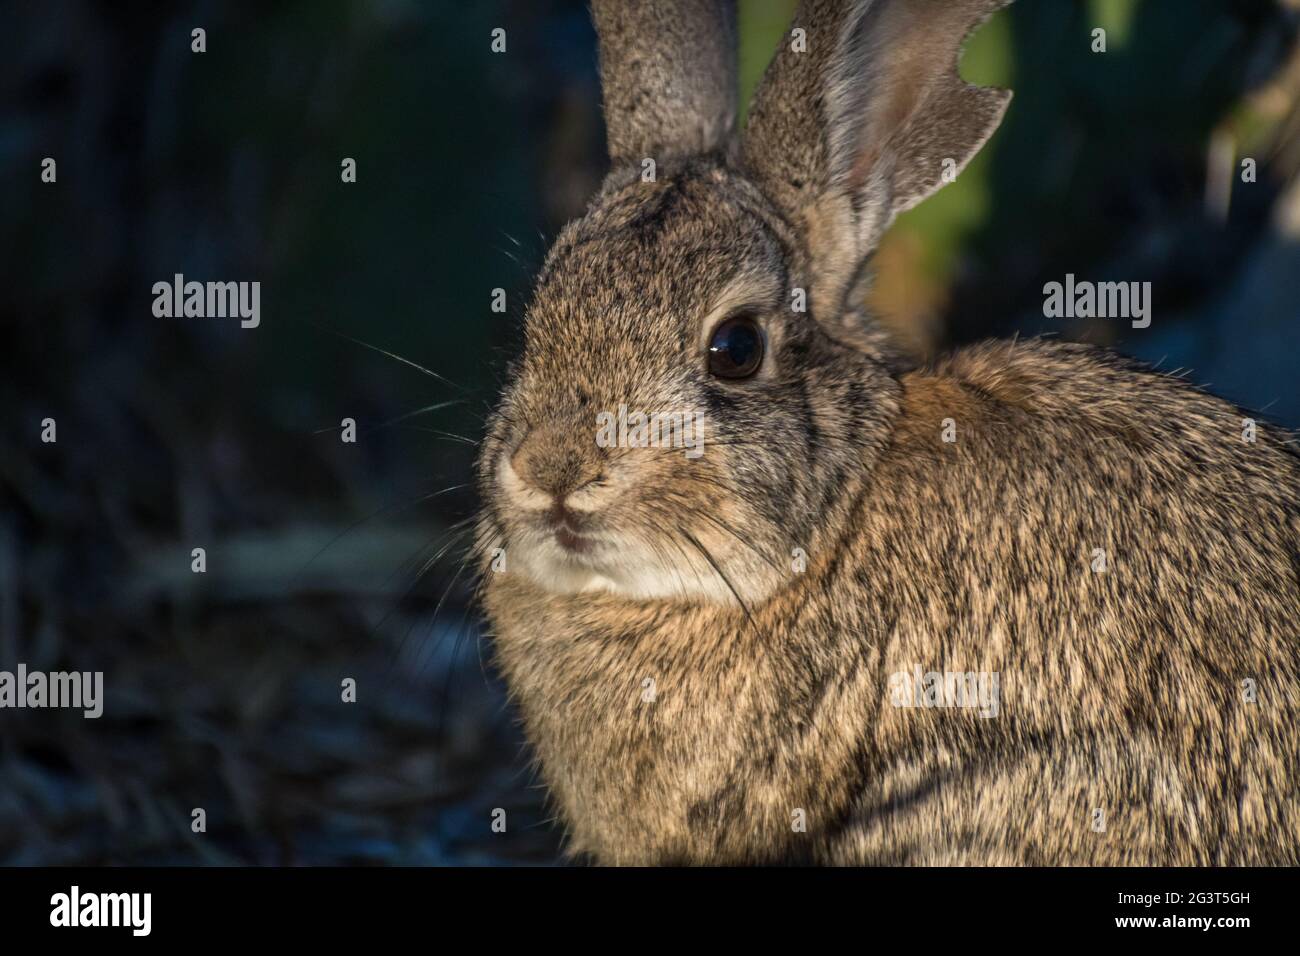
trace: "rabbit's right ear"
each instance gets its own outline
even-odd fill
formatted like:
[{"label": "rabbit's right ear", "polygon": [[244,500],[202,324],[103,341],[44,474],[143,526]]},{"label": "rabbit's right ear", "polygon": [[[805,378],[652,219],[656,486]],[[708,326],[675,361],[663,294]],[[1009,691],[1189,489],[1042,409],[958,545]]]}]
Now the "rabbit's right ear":
[{"label": "rabbit's right ear", "polygon": [[813,309],[826,321],[841,313],[844,297],[868,256],[895,215],[918,203],[956,176],[996,129],[1011,97],[1009,91],[970,86],[957,75],[958,58],[966,38],[982,21],[1011,0],[802,0],[793,23],[756,91],[741,148],[744,169],[798,229],[811,268]]},{"label": "rabbit's right ear", "polygon": [[733,131],[737,105],[736,62],[737,33],[734,0],[592,0],[592,14],[598,37],[601,80],[609,154],[615,163],[673,155],[707,153],[726,145]]}]

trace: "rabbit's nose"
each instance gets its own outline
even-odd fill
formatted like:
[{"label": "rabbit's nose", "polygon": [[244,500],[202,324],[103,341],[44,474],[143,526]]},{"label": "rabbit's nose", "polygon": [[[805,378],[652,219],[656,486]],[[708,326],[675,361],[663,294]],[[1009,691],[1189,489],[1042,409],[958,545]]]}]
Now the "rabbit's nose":
[{"label": "rabbit's nose", "polygon": [[569,494],[598,479],[602,473],[603,453],[595,443],[594,434],[588,436],[589,442],[580,441],[573,429],[553,428],[531,429],[511,457],[511,465],[522,481],[533,488],[551,495],[560,506]]}]

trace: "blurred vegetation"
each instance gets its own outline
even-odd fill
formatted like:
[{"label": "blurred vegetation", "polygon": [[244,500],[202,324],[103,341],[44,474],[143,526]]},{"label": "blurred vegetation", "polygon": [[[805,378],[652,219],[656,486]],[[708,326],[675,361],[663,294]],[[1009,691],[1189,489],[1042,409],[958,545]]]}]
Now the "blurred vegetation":
[{"label": "blurred vegetation", "polygon": [[[535,270],[558,227],[580,212],[605,171],[594,40],[582,0],[158,3],[49,0],[7,11],[0,37],[0,403],[0,668],[104,669],[109,704],[99,722],[54,712],[0,712],[0,862],[466,862],[554,860],[557,845],[501,689],[488,668],[459,551],[475,507],[471,469],[483,415],[496,393]],[[1288,0],[1020,0],[973,37],[962,63],[966,78],[1016,90],[1004,127],[954,184],[900,219],[876,255],[875,308],[918,356],[988,335],[1057,334],[1110,344],[1174,369],[1292,425],[1299,423],[1300,286],[1297,7]],[[1156,311],[1148,331],[1110,320],[1064,323],[1042,317],[1042,285],[1065,276],[1154,282]],[[261,280],[263,326],[250,332],[219,320],[155,320],[150,286],[179,272],[188,278]],[[741,0],[741,87],[752,91],[786,26],[793,0]],[[357,419],[361,440],[345,446],[334,431],[345,416]],[[189,808],[207,807],[210,833],[189,833]],[[1259,160],[1259,182],[1246,185],[1235,172],[1245,156]],[[511,814],[508,837],[489,832],[493,807]],[[38,181],[43,156],[58,158],[58,185]],[[358,704],[338,702],[344,676],[360,680]],[[208,547],[208,574],[189,573],[193,546]],[[58,419],[58,444],[38,441],[44,417]],[[489,31],[507,28],[507,54],[490,53]],[[358,183],[340,183],[341,158],[357,159]],[[208,53],[190,53],[192,27],[207,29]],[[492,289],[507,290],[509,313],[491,312]],[[1090,51],[1093,27],[1107,29],[1107,53]]]}]

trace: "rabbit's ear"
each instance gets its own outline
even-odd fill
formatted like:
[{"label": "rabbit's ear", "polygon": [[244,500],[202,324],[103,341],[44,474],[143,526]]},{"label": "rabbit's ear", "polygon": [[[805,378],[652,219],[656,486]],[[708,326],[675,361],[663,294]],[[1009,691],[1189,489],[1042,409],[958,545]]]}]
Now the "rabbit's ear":
[{"label": "rabbit's ear", "polygon": [[956,176],[996,129],[1011,97],[1009,91],[970,86],[957,73],[960,50],[972,30],[1010,0],[802,0],[792,25],[756,91],[742,145],[745,170],[800,229],[812,262],[815,296],[828,300],[833,311],[867,256],[895,215],[917,204]]},{"label": "rabbit's ear", "polygon": [[706,153],[725,144],[733,130],[736,112],[736,24],[734,0],[593,0],[592,11],[598,37],[601,77],[609,154],[615,163],[672,155]]}]

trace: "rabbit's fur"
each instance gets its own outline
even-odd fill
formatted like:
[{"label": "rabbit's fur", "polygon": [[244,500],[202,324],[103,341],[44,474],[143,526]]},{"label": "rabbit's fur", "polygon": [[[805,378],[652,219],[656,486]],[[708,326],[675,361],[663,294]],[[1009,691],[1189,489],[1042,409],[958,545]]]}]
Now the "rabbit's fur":
[{"label": "rabbit's fur", "polygon": [[[1246,415],[1229,404],[1100,349],[1045,341],[992,343],[966,349],[926,369],[907,368],[856,306],[864,258],[894,214],[935,191],[941,157],[963,166],[997,125],[1008,94],[965,87],[952,72],[963,37],[999,0],[862,0],[800,7],[809,53],[777,52],[740,143],[729,126],[729,51],[700,41],[679,59],[665,34],[735,36],[727,5],[687,0],[651,5],[596,1],[614,169],[586,215],[562,231],[538,280],[523,349],[481,455],[483,594],[502,667],[575,853],[608,863],[800,862],[1029,864],[1300,863],[1299,757],[1293,715],[1300,688],[1300,460],[1285,434],[1260,423],[1255,442],[1243,439]],[[704,455],[691,460],[678,448],[599,448],[595,415],[619,408],[705,411]],[[712,378],[703,358],[710,330],[738,308],[760,316],[768,353],[752,380]],[[894,682],[919,670],[997,675],[996,710],[901,705]],[[563,549],[547,520],[559,499],[595,545],[580,554]],[[810,290],[807,313],[790,310],[794,289]],[[663,90],[676,104],[670,115],[648,105]],[[643,182],[640,156],[656,158],[656,180]]]}]

